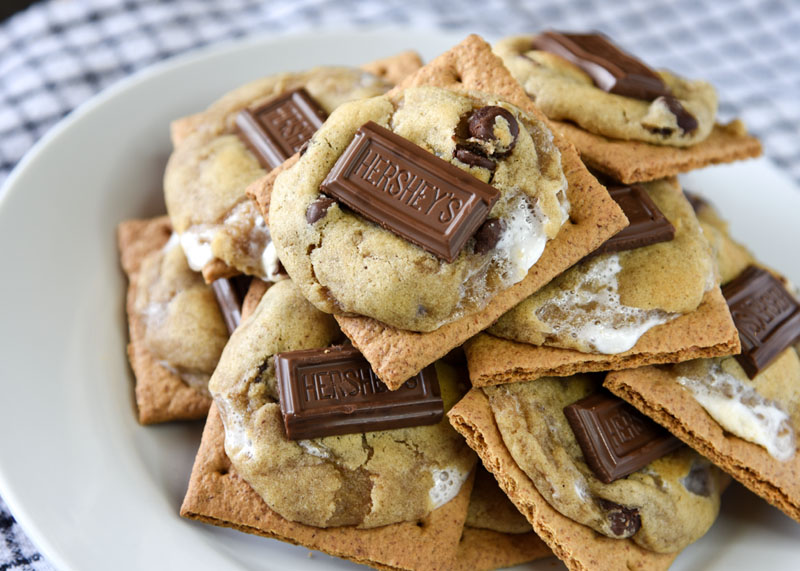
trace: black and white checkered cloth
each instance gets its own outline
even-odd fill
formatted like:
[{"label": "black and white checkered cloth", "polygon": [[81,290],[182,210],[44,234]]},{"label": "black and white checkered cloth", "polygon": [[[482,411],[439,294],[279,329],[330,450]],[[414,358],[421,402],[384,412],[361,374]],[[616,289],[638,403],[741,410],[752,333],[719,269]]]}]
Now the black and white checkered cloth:
[{"label": "black and white checkered cloth", "polygon": [[[674,69],[686,77],[709,79],[719,91],[721,119],[741,117],[764,144],[766,155],[800,184],[800,37],[800,2],[793,0],[536,0],[439,0],[435,3],[421,0],[292,0],[264,2],[252,0],[52,0],[39,3],[0,24],[0,185],[31,145],[73,108],[107,86],[149,64],[196,47],[241,36],[301,32],[316,28],[391,24],[418,28],[473,31],[494,38],[548,27],[567,30],[599,29],[653,66]],[[0,498],[0,571],[23,569],[47,570],[53,568],[27,539]]]}]

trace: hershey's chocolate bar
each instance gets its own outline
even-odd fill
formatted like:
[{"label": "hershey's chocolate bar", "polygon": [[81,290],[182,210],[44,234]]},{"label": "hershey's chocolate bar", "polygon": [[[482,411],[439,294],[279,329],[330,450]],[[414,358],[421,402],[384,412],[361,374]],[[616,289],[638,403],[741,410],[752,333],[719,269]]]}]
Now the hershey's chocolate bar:
[{"label": "hershey's chocolate bar", "polygon": [[295,153],[310,139],[326,119],[327,114],[302,87],[279,95],[253,110],[247,109],[242,110],[237,117],[236,122],[240,134],[247,145],[256,155],[263,166],[269,170],[278,166]]},{"label": "hershey's chocolate bar", "polygon": [[454,261],[465,244],[485,220],[492,206],[499,196],[498,190],[392,132],[371,121],[359,128],[354,138],[321,185],[322,191],[340,200],[360,214],[448,262]]},{"label": "hershey's chocolate bar", "polygon": [[241,321],[241,310],[244,297],[251,280],[249,276],[242,275],[231,278],[220,278],[211,283],[212,289],[219,306],[229,334],[232,334]]},{"label": "hershey's chocolate bar", "polygon": [[659,75],[640,60],[618,48],[602,34],[575,34],[546,31],[533,38],[533,48],[555,54],[571,62],[588,74],[599,88],[611,93],[649,101],[661,96],[669,96],[670,92]]},{"label": "hershey's chocolate bar", "polygon": [[608,186],[609,195],[619,204],[629,221],[629,225],[610,238],[588,256],[592,257],[602,254],[627,250],[638,248],[661,242],[672,240],[675,234],[675,228],[658,208],[644,189],[637,185],[630,186]]},{"label": "hershey's chocolate bar", "polygon": [[326,348],[302,350],[281,353],[275,356],[275,367],[280,397],[280,404],[288,439],[294,440],[439,423],[444,413],[435,367],[431,364],[395,391],[390,391],[376,375],[362,354],[352,346],[335,346]]},{"label": "hershey's chocolate bar", "polygon": [[680,447],[682,443],[661,427],[621,399],[602,390],[563,408],[564,412],[575,435],[588,466],[602,482],[608,483],[637,471],[653,461]]},{"label": "hershey's chocolate bar", "polygon": [[723,295],[726,299],[733,319],[739,333],[742,349],[736,359],[751,379],[771,364],[778,355],[800,338],[800,303],[788,292],[780,281],[767,271],[755,266],[748,266],[741,274],[722,288]]}]

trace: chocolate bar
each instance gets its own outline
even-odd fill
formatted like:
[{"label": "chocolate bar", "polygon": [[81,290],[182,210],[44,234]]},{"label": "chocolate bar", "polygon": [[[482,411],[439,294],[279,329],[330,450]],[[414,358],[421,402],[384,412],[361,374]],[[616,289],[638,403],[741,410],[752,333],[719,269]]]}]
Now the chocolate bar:
[{"label": "chocolate bar", "polygon": [[661,96],[667,96],[671,93],[659,75],[640,60],[621,50],[601,34],[572,34],[553,31],[546,31],[533,38],[533,49],[546,51],[564,58],[580,68],[591,77],[597,87],[611,93],[649,101]]},{"label": "chocolate bar", "polygon": [[278,383],[281,409],[288,438],[294,440],[379,430],[383,430],[439,423],[444,413],[435,367],[431,364],[406,382],[397,391],[390,391],[376,375],[362,354],[352,346],[335,346],[326,348],[301,350],[281,353],[275,356],[275,370]]},{"label": "chocolate bar", "polygon": [[564,412],[578,442],[588,466],[603,483],[610,483],[634,472],[679,447],[683,444],[664,429],[621,399],[602,390],[563,408]]},{"label": "chocolate bar", "polygon": [[241,321],[241,311],[243,299],[249,285],[251,278],[247,276],[237,276],[233,278],[220,278],[212,282],[211,286],[220,309],[227,328],[231,335]]},{"label": "chocolate bar", "polygon": [[722,292],[727,301],[734,322],[739,333],[742,349],[736,359],[751,379],[771,364],[776,357],[800,338],[800,304],[784,287],[778,279],[768,272],[755,266],[748,266],[741,274],[722,288]]},{"label": "chocolate bar", "polygon": [[629,221],[629,225],[609,239],[587,257],[638,248],[661,242],[672,240],[675,234],[675,228],[658,208],[647,193],[640,185],[631,186],[612,186],[607,189],[609,193],[622,209]]},{"label": "chocolate bar", "polygon": [[407,140],[372,122],[368,122],[359,128],[353,140],[336,163],[320,187],[323,192],[338,199],[363,216],[448,262],[453,262],[467,241],[481,225],[499,196],[498,190]]},{"label": "chocolate bar", "polygon": [[308,93],[305,89],[300,88],[279,95],[253,110],[243,109],[235,120],[241,137],[258,158],[263,167],[270,170],[280,165],[288,158],[300,150],[311,138],[327,117],[326,113]]}]

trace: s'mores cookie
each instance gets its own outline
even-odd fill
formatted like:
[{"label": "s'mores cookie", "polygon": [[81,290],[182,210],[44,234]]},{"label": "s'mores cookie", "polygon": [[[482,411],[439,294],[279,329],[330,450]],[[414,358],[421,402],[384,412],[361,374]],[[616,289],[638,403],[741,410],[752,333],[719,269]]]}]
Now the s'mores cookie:
[{"label": "s'mores cookie", "polygon": [[[621,210],[583,166],[573,148],[557,134],[552,134],[545,120],[483,40],[472,35],[459,45],[430,63],[388,95],[340,108],[314,137],[307,151],[254,193],[268,214],[280,258],[307,298],[323,311],[333,312],[343,331],[367,358],[380,378],[392,389],[488,325],[507,309],[588,253],[626,224]],[[367,212],[357,197],[374,190],[380,213]],[[303,200],[293,200],[298,187]]]},{"label": "s'mores cookie", "polygon": [[494,49],[537,105],[578,148],[584,161],[590,166],[626,183],[653,180],[709,165],[759,156],[762,151],[759,142],[748,134],[740,120],[724,125],[716,124],[717,96],[713,86],[701,80],[688,80],[666,70],[654,71],[633,56],[621,50],[602,34],[592,33],[580,34],[545,31],[537,35],[509,37],[497,43]]},{"label": "s'mores cookie", "polygon": [[329,112],[345,101],[385,93],[392,84],[363,70],[339,67],[320,67],[304,72],[278,74],[249,83],[225,95],[202,113],[192,116],[190,122],[173,128],[173,139],[178,143],[168,162],[164,176],[165,200],[172,225],[179,236],[191,268],[202,273],[209,283],[216,279],[242,273],[266,279],[279,279],[281,272],[264,219],[245,194],[246,187],[296,152],[322,123]]},{"label": "s'mores cookie", "polygon": [[211,401],[207,385],[228,338],[227,330],[213,293],[201,276],[190,269],[166,216],[148,220],[132,220],[124,222],[118,227],[118,239],[122,265],[129,281],[126,305],[130,337],[128,356],[135,375],[135,395],[139,422],[148,424],[168,421],[205,418]]},{"label": "s'mores cookie", "polygon": [[708,203],[699,203],[698,214],[715,246],[724,279],[723,289],[741,339],[742,354],[724,358],[694,360],[672,366],[650,367],[610,373],[604,383],[609,389],[661,424],[753,491],[800,522],[800,459],[797,436],[800,425],[800,356],[797,349],[800,336],[800,303],[790,286],[769,270],[754,264],[751,254],[728,236],[726,227]]},{"label": "s'mores cookie", "polygon": [[[436,364],[392,394],[370,373],[368,366],[352,347],[328,347],[343,338],[332,316],[316,310],[287,279],[268,288],[253,312],[232,335],[209,386],[217,404],[210,418],[182,511],[183,515],[279,538],[353,560],[389,568],[446,568],[455,560],[467,507],[475,456],[442,415],[460,396],[456,371],[444,364]],[[225,481],[208,477],[209,468],[230,458]],[[221,456],[220,419],[224,425],[224,451]],[[396,404],[400,413],[387,423]]]},{"label": "s'mores cookie", "polygon": [[578,375],[564,378],[544,378],[522,383],[473,389],[448,413],[452,423],[479,455],[485,467],[494,474],[501,487],[552,550],[571,569],[667,569],[679,551],[704,534],[718,515],[720,496],[728,481],[725,474],[617,398],[601,391],[601,378]]},{"label": "s'mores cookie", "polygon": [[685,197],[676,178],[630,186],[610,183],[610,193],[621,203],[632,224],[608,241],[594,253],[509,311],[483,333],[468,341],[465,347],[473,385],[480,386],[580,372],[616,370],[654,363],[676,362],[698,357],[730,354],[738,350],[738,337],[718,285],[713,252],[689,202]]}]

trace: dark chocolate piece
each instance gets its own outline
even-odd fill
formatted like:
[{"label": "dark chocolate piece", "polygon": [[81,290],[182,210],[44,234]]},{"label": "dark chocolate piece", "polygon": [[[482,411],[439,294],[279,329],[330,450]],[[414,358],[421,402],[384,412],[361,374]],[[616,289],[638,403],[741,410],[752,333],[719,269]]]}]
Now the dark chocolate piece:
[{"label": "dark chocolate piece", "polygon": [[564,58],[577,66],[590,76],[598,88],[611,93],[652,102],[656,97],[671,95],[669,90],[659,75],[640,60],[618,48],[608,38],[601,34],[579,34],[561,33],[554,31],[545,31],[533,39],[533,48],[549,52]]},{"label": "dark chocolate piece", "polygon": [[389,391],[385,384],[376,376],[366,359],[353,346],[336,346],[325,348],[284,352],[275,356],[275,369],[280,397],[280,404],[288,439],[294,440],[439,423],[444,413],[435,367],[431,364],[394,391]]},{"label": "dark chocolate piece", "polygon": [[494,218],[486,221],[475,234],[475,242],[474,251],[479,254],[486,254],[496,246],[505,227],[504,221]]},{"label": "dark chocolate piece", "polygon": [[689,472],[681,481],[686,490],[696,495],[703,497],[709,497],[712,489],[712,481],[710,468],[710,464],[706,461],[699,461],[695,460],[692,464]]},{"label": "dark chocolate piece", "polygon": [[602,509],[606,510],[612,531],[616,536],[625,538],[632,537],[641,528],[641,519],[638,508],[628,508],[615,502],[599,498],[598,502]]},{"label": "dark chocolate piece", "polygon": [[697,213],[702,209],[710,205],[703,197],[692,191],[685,189],[683,189],[684,195],[692,207],[695,213]]},{"label": "dark chocolate piece", "polygon": [[678,99],[671,95],[664,97],[664,101],[667,107],[675,117],[679,128],[685,133],[690,133],[696,130],[699,125],[697,119],[685,109]]},{"label": "dark chocolate piece", "polygon": [[739,333],[742,349],[736,359],[751,379],[770,365],[778,355],[800,338],[800,304],[771,273],[754,266],[749,266],[738,276],[722,288],[722,292],[726,299],[735,325]]},{"label": "dark chocolate piece", "polygon": [[681,442],[660,426],[621,399],[605,391],[600,391],[563,408],[564,412],[582,451],[587,464],[601,482],[609,483],[632,473],[681,446]]},{"label": "dark chocolate piece", "polygon": [[232,334],[241,321],[241,310],[242,304],[250,278],[246,276],[237,276],[233,278],[220,278],[212,282],[211,286],[229,333]]},{"label": "dark chocolate piece", "polygon": [[609,193],[622,209],[629,221],[629,225],[602,244],[598,249],[591,253],[588,257],[593,257],[597,255],[639,248],[661,242],[672,240],[675,234],[675,228],[658,208],[643,188],[637,185],[631,186],[613,186],[608,188]]},{"label": "dark chocolate piece", "polygon": [[496,163],[485,155],[481,149],[474,149],[467,145],[458,144],[454,150],[454,157],[467,165],[485,168],[491,171],[494,171],[496,167]]},{"label": "dark chocolate piece", "polygon": [[506,152],[511,151],[515,145],[519,132],[519,126],[517,121],[513,114],[508,110],[498,106],[486,106],[478,109],[470,115],[468,126],[470,135],[481,140],[487,141],[496,139],[494,132],[495,123],[497,117],[502,117],[509,123],[509,131],[512,137],[512,140]]},{"label": "dark chocolate piece", "polygon": [[309,205],[306,211],[306,219],[308,223],[312,225],[325,216],[328,210],[335,202],[332,198],[321,196]]},{"label": "dark chocolate piece", "polygon": [[372,122],[368,122],[359,128],[354,138],[321,185],[322,191],[335,197],[360,214],[448,262],[454,261],[465,244],[485,220],[492,206],[499,196],[498,190],[407,140]]},{"label": "dark chocolate piece", "polygon": [[236,122],[240,134],[247,145],[255,154],[264,168],[272,169],[280,165],[288,158],[303,148],[326,119],[326,113],[302,87],[282,94],[253,110],[245,109],[238,114]]}]

